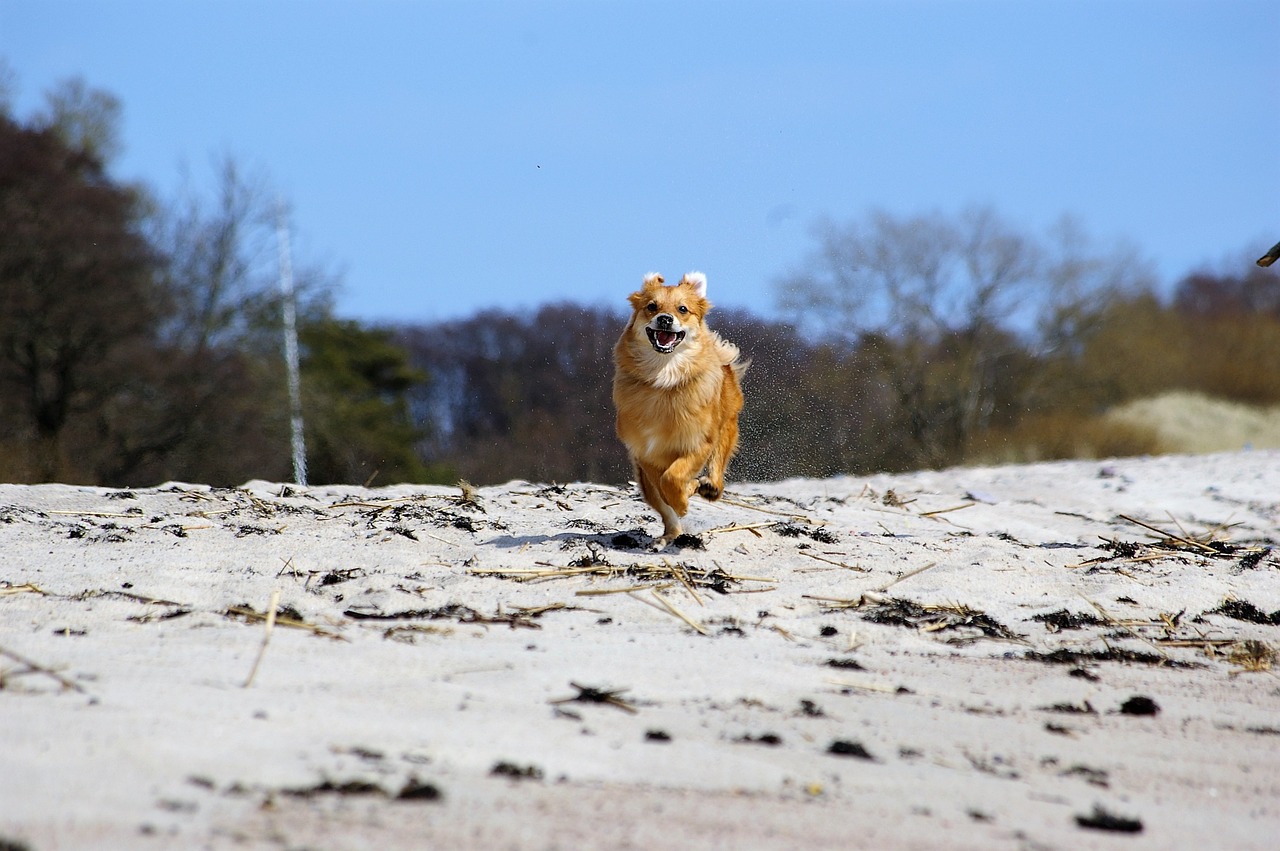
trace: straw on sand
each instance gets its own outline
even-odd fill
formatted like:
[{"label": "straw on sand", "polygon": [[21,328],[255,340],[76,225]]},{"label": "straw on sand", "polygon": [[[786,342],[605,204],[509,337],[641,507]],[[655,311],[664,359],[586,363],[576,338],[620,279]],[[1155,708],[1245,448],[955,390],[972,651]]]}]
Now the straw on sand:
[{"label": "straw on sand", "polygon": [[23,593],[35,593],[43,595],[47,592],[32,583],[26,583],[21,585],[8,585],[0,586],[0,596],[4,596]]},{"label": "straw on sand", "polygon": [[[705,636],[709,634],[705,628],[693,620],[671,602],[655,591],[651,591],[651,596],[660,604],[654,607],[667,612],[683,621],[700,634]],[[648,605],[654,605],[645,598],[631,592],[630,596]]]},{"label": "straw on sand", "polygon": [[[23,666],[24,670],[13,672],[18,674],[27,673],[35,673],[50,677],[57,682],[65,689],[73,690],[84,694],[84,689],[78,684],[49,667],[37,663],[23,655],[4,647],[0,646],[0,654]],[[0,676],[0,688],[4,680]]]},{"label": "straw on sand", "polygon": [[276,616],[281,590],[277,587],[272,593],[266,614],[265,629],[261,645],[252,667],[242,687],[247,688],[251,686],[253,682],[268,645],[276,620]]},{"label": "straw on sand", "polygon": [[931,562],[927,564],[903,574],[864,592],[855,598],[838,598],[809,595],[801,595],[806,599],[812,599],[827,604],[832,609],[858,608],[869,603],[878,604],[889,602],[890,598],[884,596],[884,592],[894,585],[937,566],[938,562]]}]

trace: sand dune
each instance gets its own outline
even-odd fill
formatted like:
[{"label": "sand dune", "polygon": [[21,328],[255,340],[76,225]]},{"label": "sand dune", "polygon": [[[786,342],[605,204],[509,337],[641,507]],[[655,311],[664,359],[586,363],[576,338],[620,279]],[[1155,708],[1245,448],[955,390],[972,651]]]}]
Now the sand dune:
[{"label": "sand dune", "polygon": [[1247,447],[1255,449],[1280,449],[1280,406],[1266,407],[1252,406],[1221,399],[1215,399],[1196,393],[1180,391],[1128,403],[1106,413],[1106,420],[1151,429],[1165,450],[1181,453],[1203,453],[1238,450]]},{"label": "sand dune", "polygon": [[1259,451],[734,485],[724,503],[695,502],[684,547],[654,554],[646,547],[661,526],[631,491],[590,484],[551,486],[518,482],[465,494],[455,487],[297,488],[261,482],[224,490],[180,483],[126,492],[58,485],[0,487],[0,713],[6,734],[0,773],[0,847],[33,849],[132,848],[1273,848],[1280,833],[1280,682],[1272,665],[1280,640],[1280,452]]}]

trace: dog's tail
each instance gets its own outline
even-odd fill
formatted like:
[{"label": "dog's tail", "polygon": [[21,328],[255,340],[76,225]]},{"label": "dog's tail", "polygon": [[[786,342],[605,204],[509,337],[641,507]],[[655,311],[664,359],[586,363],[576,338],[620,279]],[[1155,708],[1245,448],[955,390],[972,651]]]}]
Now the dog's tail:
[{"label": "dog's tail", "polygon": [[743,361],[739,347],[715,334],[714,343],[718,358],[722,364],[731,368],[737,378],[741,379],[751,364],[750,358]]}]

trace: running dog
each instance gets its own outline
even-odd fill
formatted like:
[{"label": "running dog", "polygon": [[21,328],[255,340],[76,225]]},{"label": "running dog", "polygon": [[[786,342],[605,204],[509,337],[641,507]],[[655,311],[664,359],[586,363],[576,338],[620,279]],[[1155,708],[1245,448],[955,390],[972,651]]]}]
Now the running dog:
[{"label": "running dog", "polygon": [[726,341],[704,323],[712,304],[706,299],[707,278],[700,272],[689,272],[675,286],[665,286],[662,275],[651,273],[645,277],[642,288],[628,297],[633,313],[614,350],[615,372],[613,387],[617,434],[629,452],[643,499],[661,515],[664,527],[656,548],[664,548],[682,533],[680,518],[686,514],[690,497],[694,492],[714,502],[723,492],[725,470],[738,445],[738,418],[744,399],[739,382],[750,363],[742,361],[738,347]]}]

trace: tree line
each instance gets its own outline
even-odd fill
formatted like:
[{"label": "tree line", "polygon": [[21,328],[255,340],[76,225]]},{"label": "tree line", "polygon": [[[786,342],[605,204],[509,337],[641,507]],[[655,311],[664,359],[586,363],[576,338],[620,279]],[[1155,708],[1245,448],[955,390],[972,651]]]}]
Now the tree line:
[{"label": "tree line", "polygon": [[[1151,433],[1104,423],[1099,414],[1124,401],[1179,388],[1257,404],[1280,402],[1280,287],[1275,273],[1250,265],[1188,275],[1165,297],[1135,249],[1097,243],[1070,220],[1041,235],[979,207],[954,214],[897,215],[881,211],[816,227],[812,257],[777,281],[778,317],[713,310],[711,324],[752,358],[733,478],[758,480],[904,470],[959,464],[1146,452],[1156,447]],[[113,97],[73,80],[50,93],[45,111],[19,121],[0,100],[0,479],[137,486],[177,479],[232,486],[253,478],[288,480],[290,454],[275,264],[275,229],[282,211],[261,177],[220,160],[212,198],[189,189],[170,199],[110,178],[119,105]],[[631,475],[613,431],[611,351],[624,322],[622,291],[617,309],[564,302],[525,312],[485,311],[463,320],[377,327],[335,315],[330,298],[337,276],[302,263],[297,270],[303,397],[311,481],[361,483],[534,480],[623,482]]]},{"label": "tree line", "polygon": [[[1088,295],[1045,306],[1036,328],[995,316],[938,315],[911,334],[841,325],[826,303],[820,308],[806,289],[795,320],[767,319],[739,310],[713,310],[711,324],[754,360],[746,377],[740,453],[730,468],[739,481],[936,468],[951,465],[1138,454],[1159,450],[1154,432],[1108,422],[1100,415],[1121,403],[1178,389],[1259,405],[1280,403],[1280,286],[1274,274],[1244,267],[1238,274],[1199,273],[1185,277],[1169,298],[1159,298],[1144,276],[1117,287],[1113,275],[1130,276],[1126,260],[1112,266],[1094,257],[1088,267],[1099,276]],[[592,480],[622,482],[631,474],[613,431],[611,348],[626,318],[621,312],[564,302],[526,314],[486,312],[461,322],[398,326],[393,338],[432,379],[410,390],[411,408],[432,435],[418,445],[423,457],[475,482]],[[825,332],[811,327],[818,320],[836,326]]]},{"label": "tree line", "polygon": [[[108,159],[117,150],[118,100],[73,79],[49,93],[45,110],[19,121],[0,95],[0,480],[77,482],[120,486],[182,480],[231,485],[253,478],[288,479],[288,416],[279,327],[281,311],[274,264],[277,205],[258,175],[248,175],[230,158],[217,163],[214,198],[186,189],[173,199],[111,178]],[[439,478],[414,450],[422,431],[409,415],[407,391],[425,380],[388,332],[334,315],[330,299],[334,278],[319,267],[298,268],[304,404],[308,414],[310,468],[316,482],[365,481],[374,475],[416,481]]]}]

